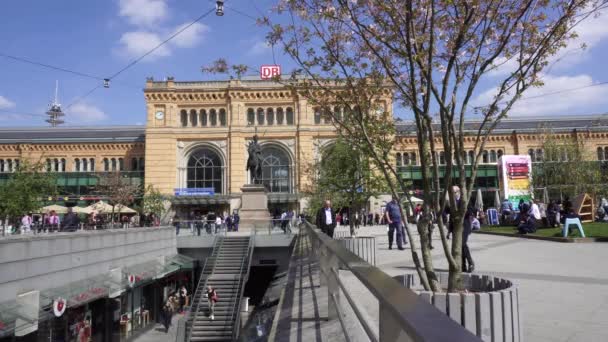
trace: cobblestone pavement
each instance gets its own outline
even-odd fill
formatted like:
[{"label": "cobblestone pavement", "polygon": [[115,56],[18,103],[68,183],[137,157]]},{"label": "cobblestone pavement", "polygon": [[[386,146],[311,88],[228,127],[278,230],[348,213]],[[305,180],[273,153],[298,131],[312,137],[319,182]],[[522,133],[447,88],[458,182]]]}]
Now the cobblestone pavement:
[{"label": "cobblestone pavement", "polygon": [[[608,341],[608,275],[606,263],[608,259],[608,243],[562,243],[488,235],[475,234],[468,240],[476,266],[476,273],[497,275],[515,282],[520,287],[520,306],[523,312],[523,325],[526,341],[542,342],[547,341],[565,342],[584,341]],[[358,236],[376,236],[377,266],[390,275],[397,275],[414,272],[411,251],[408,245],[405,251],[388,250],[386,226],[360,227]],[[347,272],[341,272],[341,276],[346,280],[355,296],[363,301],[361,305],[372,319],[378,320],[378,308],[372,296]],[[437,270],[448,270],[438,234],[434,238],[433,263]],[[337,230],[347,230],[344,226]],[[412,225],[412,232],[416,231]]]}]

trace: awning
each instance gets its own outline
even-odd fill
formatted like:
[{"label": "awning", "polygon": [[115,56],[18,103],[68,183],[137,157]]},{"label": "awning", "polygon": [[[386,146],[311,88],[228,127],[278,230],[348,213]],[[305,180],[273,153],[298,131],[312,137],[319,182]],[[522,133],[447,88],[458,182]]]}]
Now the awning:
[{"label": "awning", "polygon": [[52,305],[53,300],[60,297],[67,300],[67,307],[77,307],[93,301],[100,298],[107,297],[112,286],[111,281],[106,275],[100,275],[74,282],[73,282],[57,288],[42,290],[40,294],[40,299],[41,307],[47,307]]},{"label": "awning", "polygon": [[226,195],[201,195],[199,196],[194,195],[190,196],[178,196],[171,198],[172,205],[207,205],[230,204],[230,197]]},{"label": "awning", "polygon": [[173,256],[166,259],[163,267],[159,271],[155,279],[160,279],[164,277],[180,270],[190,270],[194,267],[194,263],[195,259],[181,254],[177,254]]},{"label": "awning", "polygon": [[297,194],[287,193],[269,193],[268,196],[268,201],[273,204],[278,203],[297,203],[298,201],[298,196]]},{"label": "awning", "polygon": [[[29,308],[26,304],[19,303],[16,300],[12,301],[0,303],[0,337],[10,336],[17,330],[24,326],[28,326],[38,320],[38,315],[32,315],[27,313],[35,312],[38,310]],[[23,322],[20,324],[17,322]]]}]

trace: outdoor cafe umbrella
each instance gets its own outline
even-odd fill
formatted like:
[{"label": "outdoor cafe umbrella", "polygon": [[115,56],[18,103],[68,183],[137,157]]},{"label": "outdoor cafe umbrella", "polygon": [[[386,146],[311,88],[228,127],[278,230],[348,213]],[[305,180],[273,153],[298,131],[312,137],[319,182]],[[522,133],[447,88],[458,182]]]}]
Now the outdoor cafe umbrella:
[{"label": "outdoor cafe umbrella", "polygon": [[122,205],[118,205],[114,206],[114,208],[109,204],[103,201],[99,201],[99,202],[93,204],[86,208],[84,209],[87,209],[101,213],[111,214],[112,212],[116,213],[129,214],[133,214],[137,213],[136,211],[132,209]]},{"label": "outdoor cafe umbrella", "polygon": [[477,189],[477,194],[475,204],[475,209],[479,210],[483,210],[483,202],[481,189]]},{"label": "outdoor cafe umbrella", "polygon": [[501,203],[500,194],[499,190],[496,190],[495,193],[495,204],[494,204],[496,209],[499,209],[501,207]]},{"label": "outdoor cafe umbrella", "polygon": [[89,207],[80,207],[76,206],[72,208],[74,213],[91,214],[93,210]]},{"label": "outdoor cafe umbrella", "polygon": [[42,213],[47,213],[53,211],[54,211],[59,214],[63,214],[67,213],[68,208],[67,207],[55,204],[47,206],[40,208],[39,212],[40,211]]}]

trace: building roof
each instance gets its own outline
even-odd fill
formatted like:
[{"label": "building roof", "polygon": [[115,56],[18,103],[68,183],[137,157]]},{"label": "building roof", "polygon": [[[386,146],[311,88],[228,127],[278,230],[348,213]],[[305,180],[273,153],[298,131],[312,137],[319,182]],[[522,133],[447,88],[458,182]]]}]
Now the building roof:
[{"label": "building roof", "polygon": [[[554,132],[570,132],[575,129],[578,131],[608,131],[608,114],[602,114],[598,115],[562,116],[529,117],[509,118],[501,120],[494,131],[495,134],[510,134],[514,132],[537,132],[542,129],[548,129]],[[415,123],[412,121],[399,121],[396,126],[398,134],[403,135],[415,134]],[[465,132],[475,133],[480,125],[480,120],[473,120],[465,122]],[[439,124],[436,128],[439,129]]]},{"label": "building roof", "polygon": [[145,126],[100,126],[96,127],[90,126],[79,127],[75,126],[73,127],[16,127],[0,128],[0,144],[31,143],[80,143],[84,142],[103,143],[130,142],[145,142]]}]

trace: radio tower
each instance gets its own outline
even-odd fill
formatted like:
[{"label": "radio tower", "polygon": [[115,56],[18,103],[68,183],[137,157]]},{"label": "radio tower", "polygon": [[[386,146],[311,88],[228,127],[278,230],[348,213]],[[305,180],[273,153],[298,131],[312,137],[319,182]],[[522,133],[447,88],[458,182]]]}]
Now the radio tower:
[{"label": "radio tower", "polygon": [[64,122],[65,121],[59,118],[66,114],[64,114],[61,109],[61,104],[58,103],[58,81],[56,81],[55,96],[54,101],[49,105],[49,109],[46,113],[50,118],[45,120],[48,124],[49,122],[52,127],[56,127]]}]

